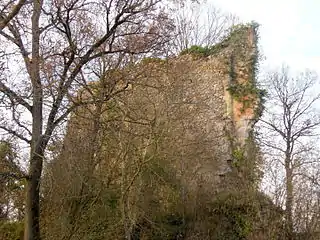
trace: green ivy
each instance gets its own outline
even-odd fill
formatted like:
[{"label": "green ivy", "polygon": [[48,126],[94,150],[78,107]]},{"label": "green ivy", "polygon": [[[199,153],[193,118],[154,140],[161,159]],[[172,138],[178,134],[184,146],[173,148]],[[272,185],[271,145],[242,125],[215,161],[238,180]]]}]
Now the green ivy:
[{"label": "green ivy", "polygon": [[194,45],[182,51],[180,54],[181,55],[189,54],[201,57],[207,57],[211,55],[213,55],[217,53],[228,46],[232,43],[236,43],[237,44],[241,43],[243,39],[241,38],[243,37],[241,33],[246,32],[249,28],[253,27],[253,29],[256,33],[259,26],[260,25],[255,22],[250,22],[252,23],[244,24],[240,24],[232,26],[229,30],[229,33],[218,43],[212,46],[204,46]]},{"label": "green ivy", "polygon": [[[234,99],[242,103],[243,107],[239,110],[242,112],[249,108],[252,108],[255,103],[258,103],[258,105],[255,109],[255,119],[259,119],[263,113],[266,94],[267,94],[266,90],[258,88],[256,82],[256,77],[259,71],[259,63],[258,65],[260,55],[257,46],[255,46],[256,50],[255,54],[248,60],[248,64],[251,68],[250,73],[251,71],[249,82],[244,83],[240,84],[235,81],[233,81],[232,85],[228,89],[228,90]],[[243,24],[237,25],[233,27],[228,38],[230,39],[234,39],[238,36],[242,37],[241,36],[241,31],[247,31],[248,28],[253,28],[254,33],[257,39],[259,36],[258,29],[259,25],[255,22],[252,22],[248,24]],[[231,74],[233,74],[231,70]]]},{"label": "green ivy", "polygon": [[227,46],[225,43],[222,42],[212,46],[206,46],[204,47],[196,45],[191,46],[191,47],[184,50],[180,53],[180,55],[184,55],[189,54],[198,57],[207,57],[213,55],[217,53],[222,49]]},{"label": "green ivy", "polygon": [[236,168],[240,168],[243,163],[244,163],[245,159],[245,153],[244,149],[238,148],[236,149],[232,152],[232,156],[233,160],[232,162],[232,166]]},{"label": "green ivy", "polygon": [[250,194],[246,192],[243,193],[235,191],[236,192],[221,192],[214,201],[211,206],[214,219],[217,219],[213,239],[226,240],[234,240],[247,239],[248,235],[253,231],[254,220],[258,212],[258,208],[253,200],[254,200]]},{"label": "green ivy", "polygon": [[239,111],[243,112],[247,109],[253,107],[257,100],[258,100],[259,105],[257,110],[256,108],[256,117],[260,117],[262,113],[265,100],[265,97],[267,93],[266,90],[258,88],[251,83],[247,83],[238,84],[240,83],[234,83],[227,89],[233,98],[237,101],[241,102],[243,105],[242,109]]}]

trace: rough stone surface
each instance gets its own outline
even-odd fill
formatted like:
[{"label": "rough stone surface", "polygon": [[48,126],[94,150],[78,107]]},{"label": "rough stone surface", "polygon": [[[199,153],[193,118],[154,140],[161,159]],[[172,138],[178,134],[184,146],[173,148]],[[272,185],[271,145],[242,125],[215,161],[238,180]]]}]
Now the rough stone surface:
[{"label": "rough stone surface", "polygon": [[[167,91],[173,90],[177,102],[185,104],[189,104],[190,115],[192,112],[193,104],[199,106],[196,117],[192,119],[192,124],[186,120],[187,127],[191,129],[193,125],[203,127],[211,140],[214,159],[207,161],[201,160],[200,165],[199,173],[208,180],[213,183],[230,170],[230,164],[232,161],[233,144],[244,145],[249,133],[252,129],[255,116],[255,103],[250,107],[245,108],[242,102],[235,99],[227,89],[233,84],[245,84],[254,82],[254,70],[255,68],[253,59],[257,54],[256,41],[257,41],[254,28],[249,26],[239,30],[230,38],[226,40],[226,44],[215,54],[208,57],[203,57],[190,54],[177,57],[178,58],[168,60],[158,71],[162,72],[163,76],[155,76],[159,79],[165,79],[164,85],[168,86]],[[151,73],[147,78],[149,82],[153,82]],[[178,87],[181,91],[179,96],[176,90]],[[190,132],[190,139],[194,133]],[[184,113],[188,115],[188,111]]]},{"label": "rough stone surface", "polygon": [[[227,89],[233,84],[245,84],[254,81],[254,63],[253,58],[257,55],[255,30],[250,26],[239,29],[221,44],[221,48],[214,54],[204,57],[188,54],[165,60],[153,59],[145,60],[126,73],[116,74],[118,85],[121,89],[121,83],[126,84],[125,80],[119,79],[130,76],[133,80],[128,91],[114,99],[119,105],[123,105],[124,111],[130,112],[130,117],[137,121],[144,122],[149,126],[158,126],[158,132],[161,126],[167,126],[164,136],[170,144],[166,149],[166,143],[163,144],[162,154],[170,157],[179,173],[196,177],[188,179],[188,185],[197,188],[200,184],[200,179],[208,186],[215,186],[217,182],[221,182],[227,172],[231,171],[233,145],[243,145],[248,137],[255,117],[255,104],[250,107],[244,108],[243,102],[236,100]],[[144,135],[153,134],[149,127],[128,124],[125,126],[137,135]],[[140,140],[141,149],[149,144],[150,138]],[[165,152],[175,148],[180,154],[184,154],[188,162],[184,161],[184,156],[175,156],[175,152]],[[178,149],[182,146],[191,146],[188,148]],[[74,118],[73,122],[78,122]]]}]

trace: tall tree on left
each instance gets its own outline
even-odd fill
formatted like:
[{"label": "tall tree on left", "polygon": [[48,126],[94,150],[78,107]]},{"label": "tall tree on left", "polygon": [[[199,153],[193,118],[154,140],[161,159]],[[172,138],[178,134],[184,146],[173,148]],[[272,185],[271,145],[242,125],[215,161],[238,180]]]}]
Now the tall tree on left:
[{"label": "tall tree on left", "polygon": [[[9,134],[29,147],[28,172],[22,176],[18,176],[26,179],[25,220],[24,240],[40,240],[40,226],[39,222],[40,208],[40,185],[44,159],[48,145],[73,110],[80,106],[105,102],[126,89],[133,79],[121,79],[118,83],[107,78],[106,71],[124,67],[134,59],[138,59],[145,55],[160,54],[165,44],[171,40],[172,23],[164,7],[164,0],[98,0],[94,1],[82,0],[3,0],[0,4],[0,115],[0,124],[1,134]],[[92,85],[101,87],[101,94],[97,94],[92,91]],[[80,89],[86,89],[86,98],[79,96]]]}]

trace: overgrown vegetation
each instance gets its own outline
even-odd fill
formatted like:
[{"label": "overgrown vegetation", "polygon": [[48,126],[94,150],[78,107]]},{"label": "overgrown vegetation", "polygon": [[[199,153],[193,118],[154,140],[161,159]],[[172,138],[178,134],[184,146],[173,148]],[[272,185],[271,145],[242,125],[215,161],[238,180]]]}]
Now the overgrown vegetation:
[{"label": "overgrown vegetation", "polygon": [[221,240],[225,239],[236,240],[246,239],[253,230],[254,219],[258,211],[257,206],[259,203],[248,198],[248,193],[242,194],[234,192],[225,192],[220,194],[217,198],[212,204],[212,210],[214,219],[216,219],[217,228],[214,235],[213,239]]},{"label": "overgrown vegetation", "polygon": [[233,56],[231,56],[229,73],[231,80],[231,84],[227,89],[235,100],[243,104],[240,110],[243,114],[248,109],[255,109],[255,118],[259,119],[262,114],[264,106],[266,94],[266,90],[260,89],[257,85],[256,74],[257,76],[259,65],[259,52],[257,44],[254,46],[255,50],[248,50],[253,52],[249,59],[246,59],[246,51],[249,49],[244,49],[245,43],[242,41],[246,40],[246,35],[251,28],[256,39],[257,42],[259,37],[258,30],[259,25],[254,22],[247,24],[239,24],[232,27],[229,33],[221,42],[211,46],[198,46],[194,45],[187,49],[183,50],[180,54],[181,55],[189,54],[195,57],[199,57],[203,58],[220,53],[227,47],[232,48],[232,50],[237,57],[242,59],[248,68],[248,72],[247,81],[243,83],[239,83],[236,75]]},{"label": "overgrown vegetation", "polygon": [[218,53],[225,47],[228,46],[224,43],[219,44],[211,46],[204,46],[206,47],[200,46],[195,46],[197,45],[192,46],[189,48],[182,51],[181,51],[180,55],[184,55],[189,54],[196,57],[206,57],[217,54]]},{"label": "overgrown vegetation", "polygon": [[259,119],[263,111],[264,107],[265,100],[267,92],[265,89],[261,89],[256,86],[252,83],[250,82],[247,82],[243,83],[233,83],[227,89],[233,98],[237,101],[241,103],[242,103],[242,108],[239,110],[244,113],[246,109],[255,109],[255,113],[256,119]]},{"label": "overgrown vegetation", "polygon": [[[301,89],[290,94],[287,82],[275,81],[284,115],[279,122],[263,121],[285,141],[286,149],[267,141],[268,146],[280,151],[280,161],[285,168],[285,212],[277,199],[273,201],[259,190],[262,173],[260,167],[261,155],[251,123],[261,118],[266,92],[258,88],[257,77],[259,56],[257,45],[257,23],[241,24],[228,29],[235,22],[232,16],[222,16],[215,10],[209,15],[207,32],[183,14],[181,3],[175,2],[168,8],[163,8],[165,1],[139,0],[89,1],[5,0],[0,2],[0,138],[0,240],[103,240],[107,239],[122,240],[280,240],[293,240],[293,236],[313,236],[319,229],[319,202],[311,198],[296,198],[294,181],[296,174],[312,155],[309,144],[293,152],[300,137],[311,137],[320,123],[317,116],[311,117],[308,110],[317,98],[313,99],[310,104],[304,100],[305,92],[314,82],[309,82]],[[226,99],[237,103],[235,110],[241,105],[240,113],[255,109],[255,119],[239,119],[225,114]],[[309,179],[306,189],[310,189],[310,195],[319,197],[316,176],[300,178],[302,186]],[[176,55],[182,48],[180,55],[190,55],[198,61]],[[237,124],[244,120],[251,122],[236,129]],[[230,99],[224,88],[229,84]],[[245,133],[236,137],[239,129]],[[192,12],[197,3],[193,1]]]},{"label": "overgrown vegetation", "polygon": [[[160,58],[147,57],[141,60],[141,64],[137,64],[137,68],[131,67],[106,70],[101,77],[105,79],[112,79],[116,83],[123,84],[123,79],[138,76],[135,83],[134,91],[124,91],[106,102],[98,101],[94,104],[86,105],[72,112],[65,138],[59,143],[49,148],[53,157],[47,165],[43,176],[41,222],[42,238],[47,240],[84,238],[97,240],[101,239],[166,239],[170,240],[181,239],[223,239],[227,240],[246,239],[256,231],[254,219],[262,210],[254,208],[256,202],[242,199],[247,197],[231,184],[229,191],[218,192],[218,183],[193,170],[208,165],[207,160],[215,170],[222,154],[216,153],[225,143],[212,137],[218,130],[214,128],[205,131],[202,125],[203,120],[196,117],[201,113],[212,110],[203,108],[204,105],[197,104],[192,108],[188,108],[188,102],[194,101],[194,95],[205,102],[207,98],[197,91],[195,85],[191,95],[185,85],[185,69],[196,68],[192,65],[180,67],[178,62],[172,65],[168,76],[175,81],[168,82],[166,78],[160,78],[151,71],[150,65],[161,66],[168,61]],[[91,98],[96,99],[107,97],[105,91],[111,89],[117,89],[118,85],[102,82],[89,84],[78,92],[77,97],[79,101],[84,102]],[[191,47],[187,52],[203,57],[217,53],[225,46],[221,44],[211,48]],[[244,152],[240,150],[233,151],[234,167],[243,170],[247,162]],[[234,97],[240,99],[242,94],[253,94],[253,90],[245,90],[234,89]],[[6,228],[11,240],[15,239],[11,229]]]},{"label": "overgrown vegetation", "polygon": [[[257,35],[257,30],[259,26],[260,25],[255,22],[251,22],[253,23],[243,24],[238,24],[231,27],[228,31],[228,32],[220,42],[211,46],[206,46],[194,45],[188,48],[181,51],[179,55],[184,55],[188,54],[192,55],[196,57],[206,57],[220,53],[224,49],[231,46],[236,50],[243,49],[244,46],[243,41],[245,41],[244,34],[247,34],[248,30],[248,29],[252,28],[255,34]],[[257,62],[253,63],[254,64]]]},{"label": "overgrown vegetation", "polygon": [[23,235],[23,226],[24,228],[23,222],[12,221],[12,222],[2,220],[1,222],[0,220],[0,239],[3,240],[17,240],[22,239]]}]

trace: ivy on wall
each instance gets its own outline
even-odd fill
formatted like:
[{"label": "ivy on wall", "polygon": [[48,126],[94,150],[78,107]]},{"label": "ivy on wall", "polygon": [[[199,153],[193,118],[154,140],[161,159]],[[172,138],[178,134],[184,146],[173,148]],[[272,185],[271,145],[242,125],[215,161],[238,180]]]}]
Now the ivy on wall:
[{"label": "ivy on wall", "polygon": [[[265,89],[261,89],[256,86],[251,82],[239,83],[235,82],[230,86],[227,89],[232,97],[237,101],[241,103],[242,103],[242,108],[239,110],[243,113],[247,109],[251,108],[255,108],[255,118],[259,118],[261,115],[263,111],[264,107],[265,97],[267,93]],[[257,104],[258,102],[258,106],[254,106]]]},{"label": "ivy on wall", "polygon": [[246,59],[245,51],[247,50],[242,48],[245,46],[241,46],[235,54],[243,60],[248,68],[248,79],[245,83],[240,83],[236,81],[236,77],[235,66],[233,66],[234,62],[230,60],[230,75],[231,83],[227,90],[234,99],[242,104],[241,113],[245,113],[246,109],[254,108],[254,116],[255,120],[259,119],[263,112],[264,108],[265,98],[267,94],[267,91],[258,87],[257,82],[257,77],[259,70],[259,62],[260,56],[257,45],[258,39],[259,38],[258,29],[259,25],[253,21],[252,23],[244,25],[236,25],[234,30],[232,30],[229,38],[239,43],[243,40],[239,39],[241,36],[243,39],[243,34],[241,34],[241,31],[248,31],[248,28],[251,28],[255,37],[254,42],[254,51],[252,55],[249,55],[249,59]]},{"label": "ivy on wall", "polygon": [[[257,42],[259,37],[258,30],[259,24],[252,22],[247,24],[239,24],[232,27],[224,39],[220,42],[212,46],[197,46],[195,45],[182,51],[179,55],[184,55],[188,54],[198,58],[205,58],[209,56],[218,54],[224,49],[231,46],[232,53],[229,57],[227,56],[230,67],[229,72],[231,83],[228,89],[227,89],[233,98],[242,104],[241,112],[244,113],[246,109],[254,108],[255,119],[259,119],[264,109],[265,97],[267,93],[265,89],[261,89],[257,86],[256,79],[259,69],[259,61],[260,55],[258,51]],[[242,61],[245,61],[249,69],[248,74],[249,80],[245,83],[240,83],[236,81],[237,76],[235,64],[235,56]],[[254,37],[256,38],[254,42],[255,46],[254,54],[250,55],[248,60],[248,53],[246,48],[247,34],[249,29],[253,30]]]},{"label": "ivy on wall", "polygon": [[206,57],[217,54],[218,53],[224,48],[228,46],[225,42],[221,42],[221,43],[211,46],[204,46],[206,47],[195,45],[191,46],[191,47],[184,50],[180,53],[180,55],[184,55],[189,54],[195,57]]}]

